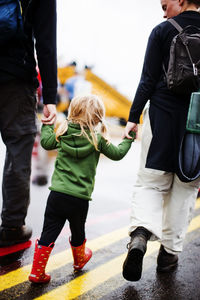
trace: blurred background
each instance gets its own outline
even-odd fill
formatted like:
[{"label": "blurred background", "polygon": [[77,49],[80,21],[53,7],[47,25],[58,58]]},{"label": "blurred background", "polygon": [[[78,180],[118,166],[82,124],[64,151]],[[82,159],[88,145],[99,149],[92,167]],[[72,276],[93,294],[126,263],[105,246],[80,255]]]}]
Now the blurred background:
[{"label": "blurred background", "polygon": [[[57,0],[57,40],[58,62],[58,97],[57,105],[58,115],[57,122],[58,124],[68,116],[68,107],[72,98],[78,95],[91,93],[99,95],[103,100],[106,110],[107,122],[109,126],[109,131],[112,137],[122,138],[123,132],[123,126],[127,123],[131,103],[139,81],[149,34],[156,25],[163,21],[163,13],[161,7],[160,0],[142,0],[138,1],[134,0]],[[41,185],[45,185],[48,180],[47,156],[45,151],[40,147],[40,128],[41,124],[38,124],[38,131],[33,152],[33,163],[32,182]],[[42,112],[42,82],[39,74],[40,86],[38,90],[39,105],[38,114],[39,120]],[[139,130],[138,138],[140,138],[140,127]],[[139,122],[142,123],[142,116]]]},{"label": "blurred background", "polygon": [[92,71],[127,97],[132,100],[139,80],[142,67],[145,50],[149,34],[153,28],[155,26],[164,20],[159,0],[84,0],[57,0],[58,32],[57,38],[58,44],[58,63],[59,67],[63,67],[69,64],[73,61],[77,61],[77,67],[80,71],[86,65],[92,67]]}]

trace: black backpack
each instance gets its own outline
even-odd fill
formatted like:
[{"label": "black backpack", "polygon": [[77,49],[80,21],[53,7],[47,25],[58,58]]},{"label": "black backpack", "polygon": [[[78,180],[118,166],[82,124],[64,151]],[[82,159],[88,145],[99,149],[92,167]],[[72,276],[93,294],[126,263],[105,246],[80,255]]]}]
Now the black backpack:
[{"label": "black backpack", "polygon": [[170,51],[170,56],[168,68],[167,73],[164,67],[168,88],[175,93],[180,95],[183,94],[190,94],[200,89],[200,28],[190,25],[184,28],[183,28],[173,19],[167,19],[179,32],[173,39],[171,44]]}]

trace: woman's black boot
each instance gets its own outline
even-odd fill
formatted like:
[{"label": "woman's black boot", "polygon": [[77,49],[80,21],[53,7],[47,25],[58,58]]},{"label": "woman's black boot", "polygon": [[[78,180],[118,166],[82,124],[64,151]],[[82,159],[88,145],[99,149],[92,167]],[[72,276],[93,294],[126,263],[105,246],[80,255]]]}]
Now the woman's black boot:
[{"label": "woman's black boot", "polygon": [[123,276],[126,280],[131,281],[137,281],[141,278],[142,270],[142,266],[144,254],[146,253],[147,246],[147,242],[150,238],[151,236],[151,232],[150,232],[146,229],[143,227],[137,227],[131,234],[131,239],[130,243],[127,245],[128,251],[128,253],[123,265]]}]

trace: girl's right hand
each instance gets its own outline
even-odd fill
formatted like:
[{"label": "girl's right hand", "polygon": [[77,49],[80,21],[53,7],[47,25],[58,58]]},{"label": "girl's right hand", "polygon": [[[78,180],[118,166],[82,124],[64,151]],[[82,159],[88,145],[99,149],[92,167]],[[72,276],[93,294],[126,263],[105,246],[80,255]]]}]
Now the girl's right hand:
[{"label": "girl's right hand", "polygon": [[129,139],[133,139],[132,138],[129,134],[130,131],[134,131],[136,134],[138,130],[138,125],[135,123],[131,122],[127,122],[124,132],[124,136],[122,137],[125,137]]}]

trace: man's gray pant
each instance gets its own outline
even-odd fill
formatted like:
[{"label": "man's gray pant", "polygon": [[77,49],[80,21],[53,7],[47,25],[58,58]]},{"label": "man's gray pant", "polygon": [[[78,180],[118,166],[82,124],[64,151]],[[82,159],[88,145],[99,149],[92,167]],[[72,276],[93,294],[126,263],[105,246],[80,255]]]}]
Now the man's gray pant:
[{"label": "man's gray pant", "polygon": [[2,220],[2,226],[7,227],[19,227],[25,224],[25,218],[27,214],[28,207],[30,200],[30,184],[31,162],[32,149],[36,132],[36,90],[32,85],[22,82],[13,81],[8,83],[0,85],[0,128],[2,139],[6,147],[6,155],[3,176],[2,189],[3,199],[2,212],[1,216]]}]

